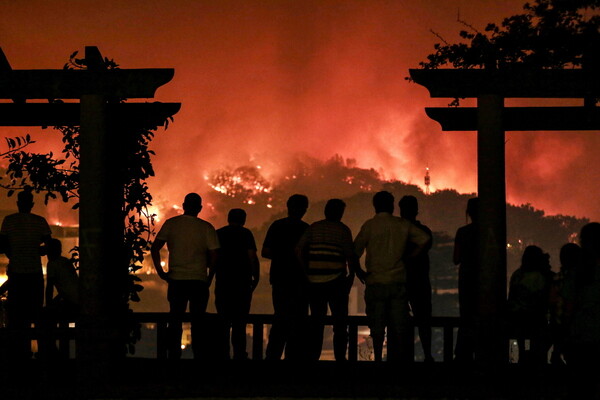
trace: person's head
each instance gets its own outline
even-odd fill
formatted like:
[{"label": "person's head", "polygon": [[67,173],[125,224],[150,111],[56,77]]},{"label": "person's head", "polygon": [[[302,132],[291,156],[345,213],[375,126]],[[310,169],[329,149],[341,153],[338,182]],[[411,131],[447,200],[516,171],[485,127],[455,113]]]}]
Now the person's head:
[{"label": "person's head", "polygon": [[479,212],[479,200],[476,196],[475,198],[470,198],[467,203],[466,214],[470,217],[472,221],[476,221],[478,220]]},{"label": "person's head", "polygon": [[288,216],[294,218],[302,219],[307,210],[309,203],[307,196],[299,194],[294,194],[288,198],[287,203]]},{"label": "person's head", "polygon": [[404,218],[411,220],[415,220],[418,213],[418,203],[416,197],[411,195],[404,195],[400,200],[398,204],[400,209],[400,215]]},{"label": "person's head", "polygon": [[561,247],[559,256],[561,265],[561,269],[571,269],[575,268],[581,261],[581,250],[580,246],[574,243],[567,243]]},{"label": "person's head", "polygon": [[522,256],[521,265],[523,269],[530,270],[544,270],[549,264],[549,256],[543,252],[543,251],[539,246],[531,245],[526,247]]},{"label": "person's head", "polygon": [[62,252],[62,244],[60,240],[55,238],[51,238],[47,246],[47,255],[49,259],[55,259],[61,256]]},{"label": "person's head", "polygon": [[600,223],[596,222],[591,222],[585,225],[581,229],[580,238],[581,248],[585,251],[592,251],[598,253],[600,250]]},{"label": "person's head", "polygon": [[394,196],[390,192],[386,191],[381,191],[376,193],[373,197],[373,204],[376,213],[384,212],[393,213],[394,207]]},{"label": "person's head", "polygon": [[202,207],[202,201],[201,196],[196,193],[190,193],[185,196],[183,204],[183,210],[186,215],[191,215],[195,216],[201,211]]},{"label": "person's head", "polygon": [[246,213],[243,209],[235,208],[229,211],[227,220],[230,225],[235,225],[244,226],[246,221],[247,214]]},{"label": "person's head", "polygon": [[345,210],[346,205],[345,202],[340,199],[331,199],[327,201],[324,210],[324,214],[326,219],[330,221],[341,221]]},{"label": "person's head", "polygon": [[580,241],[581,247],[583,251],[586,255],[586,257],[600,258],[600,223],[595,222],[591,222],[583,226],[580,233]]},{"label": "person's head", "polygon": [[26,189],[18,193],[17,198],[17,205],[19,212],[27,213],[31,212],[34,204],[33,199],[33,195],[30,189]]}]

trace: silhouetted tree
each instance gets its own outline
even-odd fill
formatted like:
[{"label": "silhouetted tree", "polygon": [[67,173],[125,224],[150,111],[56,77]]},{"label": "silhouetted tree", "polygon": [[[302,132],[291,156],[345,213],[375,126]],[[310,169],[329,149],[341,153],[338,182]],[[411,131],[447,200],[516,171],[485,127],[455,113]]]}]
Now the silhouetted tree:
[{"label": "silhouetted tree", "polygon": [[600,8],[600,0],[536,0],[532,3],[526,3],[523,7],[524,13],[505,18],[500,25],[489,23],[482,32],[460,19],[458,20],[469,29],[460,31],[460,36],[467,42],[452,44],[446,42],[434,44],[435,53],[429,55],[426,62],[421,62],[420,67],[427,69],[433,69],[445,66],[451,66],[457,68],[509,68],[521,65],[539,68],[555,68],[580,67],[586,62],[586,58],[593,56],[597,59],[600,22],[600,15],[594,14],[586,17],[585,10],[595,10]]}]

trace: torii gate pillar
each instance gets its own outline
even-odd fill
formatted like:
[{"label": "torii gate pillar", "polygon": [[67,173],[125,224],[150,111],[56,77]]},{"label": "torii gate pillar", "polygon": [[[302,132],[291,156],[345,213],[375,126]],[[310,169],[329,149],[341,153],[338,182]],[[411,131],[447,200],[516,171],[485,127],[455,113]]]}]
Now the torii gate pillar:
[{"label": "torii gate pillar", "polygon": [[[127,150],[127,141],[123,141],[123,127],[152,128],[160,125],[179,110],[180,103],[117,103],[116,98],[153,98],[158,87],[170,81],[174,74],[174,69],[107,69],[103,57],[95,46],[86,46],[85,51],[86,70],[13,70],[0,48],[0,99],[12,99],[14,103],[0,103],[0,126],[80,126],[79,202],[80,232],[80,313],[77,323],[77,358],[80,363],[78,371],[82,378],[94,378],[109,372],[109,362],[120,361],[124,354],[124,333],[128,315],[126,308],[126,287],[129,261],[124,248],[124,212],[122,208],[124,197],[125,157]],[[78,99],[80,103],[72,102],[27,103],[26,99]]]},{"label": "torii gate pillar", "polygon": [[502,126],[502,114],[504,106],[504,100],[501,96],[493,94],[484,94],[477,97],[477,139],[479,218],[479,270],[477,295],[478,319],[476,323],[476,337],[483,340],[476,340],[475,358],[484,362],[504,361],[506,357],[506,347],[503,342],[501,314],[506,297],[506,195],[505,172],[505,133]]},{"label": "torii gate pillar", "polygon": [[477,98],[477,108],[426,108],[427,115],[440,123],[444,131],[477,131],[478,165],[478,195],[480,203],[478,293],[476,337],[476,360],[495,363],[508,361],[508,345],[503,327],[503,306],[506,300],[507,273],[506,258],[505,131],[547,131],[600,130],[600,107],[579,107],[504,107],[504,98],[571,98],[592,99],[600,97],[600,74],[580,69],[556,70],[527,68],[516,63],[511,67],[502,70],[476,69],[452,69],[410,70],[411,79],[429,89],[431,97],[462,98]]}]

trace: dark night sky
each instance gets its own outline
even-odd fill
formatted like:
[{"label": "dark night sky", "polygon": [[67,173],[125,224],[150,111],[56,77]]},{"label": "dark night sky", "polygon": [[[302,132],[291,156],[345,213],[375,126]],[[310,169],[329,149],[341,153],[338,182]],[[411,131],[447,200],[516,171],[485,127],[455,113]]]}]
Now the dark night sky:
[{"label": "dark night sky", "polygon": [[[430,167],[434,188],[452,187],[462,192],[476,191],[475,132],[442,133],[440,127],[425,116],[423,107],[448,104],[445,99],[430,99],[425,89],[404,80],[409,68],[416,68],[439,40],[430,32],[431,28],[449,41],[458,41],[457,32],[465,27],[456,22],[458,9],[462,19],[479,28],[521,11],[522,0],[334,1],[189,1],[179,0],[81,1],[0,0],[0,43],[14,69],[61,68],[70,53],[90,45],[98,46],[104,55],[114,59],[124,68],[175,67],[175,79],[157,92],[157,100],[182,102],[182,109],[167,132],[160,131],[154,143],[157,176],[150,182],[158,205],[178,203],[187,191],[206,191],[203,175],[214,169],[248,164],[261,165],[266,176],[277,177],[286,161],[300,152],[325,160],[336,154],[356,159],[359,167],[380,169],[385,177],[421,184],[426,165]],[[507,134],[507,173],[508,201],[519,204],[528,202],[549,212],[600,218],[598,153],[600,149],[600,136],[595,133],[514,133]],[[58,138],[29,129],[45,148]],[[323,198],[331,196],[324,188]]]}]

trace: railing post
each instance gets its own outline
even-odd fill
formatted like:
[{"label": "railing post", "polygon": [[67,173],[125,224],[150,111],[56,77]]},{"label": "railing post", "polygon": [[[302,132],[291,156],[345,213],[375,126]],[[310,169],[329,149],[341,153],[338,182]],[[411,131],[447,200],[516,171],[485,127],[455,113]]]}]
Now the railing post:
[{"label": "railing post", "polygon": [[253,331],[252,354],[252,360],[263,360],[263,332],[264,326],[262,322],[257,321],[253,323]]},{"label": "railing post", "polygon": [[167,359],[167,323],[163,321],[157,321],[157,359]]},{"label": "railing post", "polygon": [[59,345],[58,349],[61,358],[66,359],[70,358],[70,345],[71,339],[69,329],[69,321],[61,320],[58,324],[58,329],[60,333],[59,340]]},{"label": "railing post", "polygon": [[453,341],[454,337],[453,332],[454,326],[447,324],[443,324],[443,362],[451,362],[453,359]]},{"label": "railing post", "polygon": [[348,361],[358,361],[358,324],[353,322],[349,321],[348,332]]},{"label": "railing post", "polygon": [[415,328],[416,330],[415,322],[414,318],[411,318],[410,323],[410,328],[409,333],[410,331],[410,336],[411,346],[409,346],[408,351],[409,352],[407,356],[411,363],[415,361]]}]

